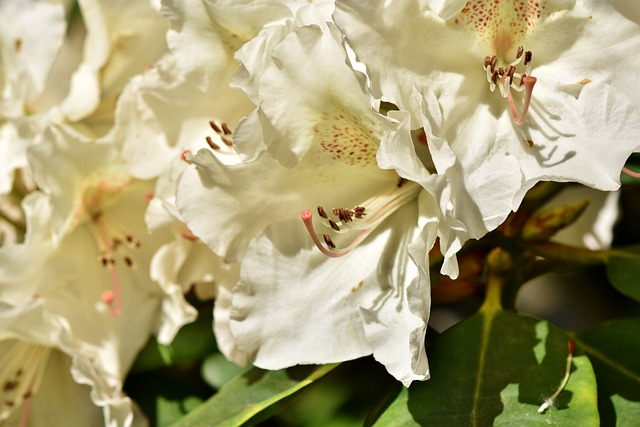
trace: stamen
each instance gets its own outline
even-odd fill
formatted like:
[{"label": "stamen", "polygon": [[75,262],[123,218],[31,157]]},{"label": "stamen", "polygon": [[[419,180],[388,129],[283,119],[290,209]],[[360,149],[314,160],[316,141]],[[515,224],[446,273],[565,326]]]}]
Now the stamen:
[{"label": "stamen", "polygon": [[325,219],[328,219],[328,216],[325,211],[323,207],[321,206],[317,206],[317,211],[319,216]]},{"label": "stamen", "polygon": [[[222,122],[220,125],[211,119],[208,124],[226,146],[231,147],[234,145],[232,139],[232,131],[226,122]],[[214,142],[210,135],[205,138],[207,143],[212,149],[217,151],[221,149],[220,145],[218,143]]]},{"label": "stamen", "polygon": [[206,138],[205,138],[208,145],[214,150],[220,150],[220,146],[214,142],[210,136],[206,136]]},{"label": "stamen", "polygon": [[121,287],[116,258],[116,252],[127,268],[135,268],[135,263],[133,258],[123,251],[128,250],[132,250],[139,249],[141,245],[140,241],[136,239],[130,231],[121,231],[125,228],[117,222],[117,220],[106,215],[101,211],[97,211],[92,215],[89,224],[93,232],[94,239],[99,250],[98,260],[104,267],[108,269],[112,285],[110,290],[103,292],[101,298],[109,307],[114,316],[119,316],[122,310],[122,302]]},{"label": "stamen", "polygon": [[335,243],[332,240],[329,234],[323,234],[323,237],[325,242],[330,248],[335,249],[336,247]]},{"label": "stamen", "polygon": [[331,257],[339,257],[345,255],[361,242],[381,223],[394,212],[417,195],[421,187],[417,184],[405,180],[400,187],[394,185],[386,191],[366,201],[368,207],[357,205],[353,209],[341,208],[333,208],[332,212],[339,221],[329,218],[323,206],[318,206],[317,211],[321,222],[338,234],[342,234],[357,231],[355,237],[346,247],[336,250],[337,246],[328,233],[322,235],[326,248],[322,243],[313,225],[313,213],[309,210],[303,210],[300,215],[316,247],[325,255]]},{"label": "stamen", "polygon": [[222,133],[222,130],[214,121],[210,120],[209,123],[210,127],[217,133]]},{"label": "stamen", "polygon": [[15,340],[4,353],[0,355],[0,383],[2,394],[0,401],[0,420],[6,420],[17,407],[22,406],[18,426],[23,427],[27,425],[30,408],[31,397],[39,388],[47,363],[51,349],[35,344]]}]

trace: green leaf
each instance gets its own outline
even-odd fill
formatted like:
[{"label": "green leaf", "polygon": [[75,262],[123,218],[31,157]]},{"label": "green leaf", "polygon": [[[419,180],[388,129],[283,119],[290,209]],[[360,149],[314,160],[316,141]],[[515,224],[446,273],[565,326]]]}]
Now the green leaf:
[{"label": "green leaf", "polygon": [[174,427],[221,426],[238,426],[242,425],[261,413],[270,409],[322,377],[335,368],[337,364],[316,367],[306,366],[297,367],[279,371],[266,371],[256,368],[240,375],[223,386],[215,395],[175,424]]},{"label": "green leaf", "polygon": [[213,353],[204,359],[201,370],[203,379],[212,387],[216,389],[220,389],[225,384],[238,375],[238,374],[246,372],[249,368],[243,368],[230,361],[221,353]]},{"label": "green leaf", "polygon": [[609,280],[613,286],[621,292],[637,301],[640,301],[640,246],[634,246],[623,249],[612,250],[607,266],[607,272]]},{"label": "green leaf", "polygon": [[[640,417],[640,349],[640,318],[633,318],[605,323],[588,330],[575,334],[574,341],[589,357],[593,365],[598,383],[598,401],[603,421],[602,426],[611,425],[636,425]],[[622,422],[623,420],[635,420],[631,423]]]},{"label": "green leaf", "polygon": [[443,333],[428,352],[432,378],[425,382],[412,384],[407,393],[402,393],[380,418],[377,425],[387,425],[386,421],[399,420],[394,425],[464,426],[507,425],[530,425],[597,426],[599,420],[596,402],[596,381],[588,359],[583,356],[575,357],[568,385],[559,395],[555,406],[540,414],[536,410],[558,387],[565,373],[568,352],[567,345],[569,338],[562,332],[543,321],[501,311],[493,306],[486,305],[480,312]]},{"label": "green leaf", "polygon": [[149,340],[138,356],[132,368],[132,372],[142,372],[172,365],[177,362],[192,360],[213,352],[217,349],[212,329],[212,317],[201,314],[195,322],[186,325],[181,328],[171,345],[167,346],[161,344],[153,337]]}]

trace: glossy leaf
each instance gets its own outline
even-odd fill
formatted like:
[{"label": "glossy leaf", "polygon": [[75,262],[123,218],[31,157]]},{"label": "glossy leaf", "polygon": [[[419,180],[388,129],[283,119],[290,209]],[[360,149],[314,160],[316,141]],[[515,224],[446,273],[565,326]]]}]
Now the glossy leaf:
[{"label": "glossy leaf", "polygon": [[400,425],[456,426],[463,425],[537,425],[598,426],[596,382],[589,360],[584,355],[576,355],[568,385],[558,397],[555,406],[541,414],[536,411],[544,400],[553,394],[564,376],[568,352],[567,347],[569,337],[546,322],[490,308],[484,310],[446,331],[428,351],[432,377],[429,381],[412,384],[407,393],[402,393],[379,419],[377,425],[385,425],[395,419],[400,420]]},{"label": "glossy leaf", "polygon": [[623,250],[618,250],[612,251],[612,254],[607,264],[607,273],[610,281],[614,287],[624,294],[640,302],[640,246],[636,246],[627,248]]},{"label": "glossy leaf", "polygon": [[337,366],[337,364],[314,367],[307,366],[278,371],[266,371],[256,368],[238,376],[223,386],[215,395],[175,424],[174,427],[223,426],[238,426],[242,425],[263,412],[276,408],[279,403],[321,378]]},{"label": "glossy leaf", "polygon": [[[576,334],[574,338],[577,344],[589,357],[593,365],[598,381],[598,398],[604,426],[611,425],[635,425],[640,418],[640,339],[640,318],[615,321],[599,325],[591,329]],[[630,424],[624,422],[624,420],[636,420]]]},{"label": "glossy leaf", "polygon": [[181,328],[171,344],[172,345],[162,345],[153,337],[149,340],[138,356],[132,368],[132,372],[142,372],[169,366],[177,362],[193,360],[202,357],[215,351],[217,349],[212,329],[212,320],[211,316],[200,315],[196,321]]}]

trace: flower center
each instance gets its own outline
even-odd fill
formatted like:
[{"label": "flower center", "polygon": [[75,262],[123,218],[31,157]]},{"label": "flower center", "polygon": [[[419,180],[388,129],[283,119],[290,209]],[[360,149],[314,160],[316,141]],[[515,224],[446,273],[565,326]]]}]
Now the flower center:
[{"label": "flower center", "polygon": [[[484,57],[483,66],[492,93],[498,87],[502,96],[508,99],[509,104],[513,118],[516,124],[521,125],[526,117],[530,105],[533,89],[537,79],[534,77],[530,76],[531,68],[532,52],[524,50],[523,46],[519,46],[516,52],[515,60],[506,66],[498,65],[498,59],[496,55]],[[513,96],[512,89],[518,92],[524,92],[523,106],[520,112],[518,113]],[[521,62],[524,67],[524,72],[517,72]]]},{"label": "flower center", "polygon": [[303,210],[300,215],[316,247],[326,256],[336,258],[347,254],[368,236],[388,217],[409,201],[414,199],[421,188],[418,184],[400,178],[398,184],[350,209],[339,207],[332,209],[333,219],[321,205],[316,208],[320,222],[334,234],[341,235],[346,234],[350,235],[350,241],[346,239],[346,244],[338,246],[329,233],[322,234],[324,244],[320,240],[313,224],[313,214],[311,210]]},{"label": "flower center", "polygon": [[543,0],[471,0],[453,20],[454,24],[464,27],[474,33],[477,40],[491,47],[494,53],[502,59],[532,31],[539,21],[550,13]]},{"label": "flower center", "polygon": [[50,349],[39,345],[20,341],[15,341],[10,347],[0,358],[0,378],[2,390],[0,394],[2,398],[0,405],[0,423],[8,418],[14,410],[22,405],[22,411],[19,423],[20,427],[27,425],[27,421],[31,396],[36,392],[40,385],[50,353]]},{"label": "flower center", "polygon": [[97,245],[99,251],[98,260],[104,268],[109,271],[112,285],[112,289],[104,291],[102,295],[102,299],[110,308],[113,314],[117,317],[121,312],[122,306],[120,276],[118,270],[119,265],[128,268],[134,268],[135,264],[132,255],[132,251],[140,248],[141,242],[135,238],[133,234],[122,225],[111,215],[107,215],[104,211],[98,210],[91,215],[89,225]]},{"label": "flower center", "polygon": [[210,120],[209,124],[211,128],[215,133],[213,137],[209,135],[205,138],[207,143],[212,150],[216,151],[220,151],[222,146],[233,147],[233,140],[232,131],[227,124],[227,123]]}]

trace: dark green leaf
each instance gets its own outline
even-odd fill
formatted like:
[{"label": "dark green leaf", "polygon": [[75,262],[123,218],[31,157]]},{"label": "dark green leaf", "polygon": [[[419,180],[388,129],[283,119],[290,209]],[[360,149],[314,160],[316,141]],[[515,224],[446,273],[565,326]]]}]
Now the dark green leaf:
[{"label": "dark green leaf", "polygon": [[315,367],[299,367],[278,371],[266,371],[255,368],[237,377],[226,384],[215,395],[175,424],[174,427],[221,426],[240,426],[247,422],[257,415],[284,400],[325,375],[338,365],[334,364]]},{"label": "dark green leaf", "polygon": [[[640,339],[640,318],[609,322],[576,334],[574,338],[577,344],[589,357],[593,365],[598,382],[598,399],[604,426],[622,425],[636,425],[640,417]],[[626,423],[622,420],[634,420],[634,423]]]},{"label": "dark green leaf", "polygon": [[205,316],[201,315],[196,321],[181,328],[171,345],[167,346],[158,343],[156,339],[152,337],[141,351],[136,360],[131,372],[138,372],[151,370],[171,365],[177,362],[195,359],[216,351],[216,344],[212,329],[212,320],[211,316]]},{"label": "dark green leaf", "polygon": [[614,287],[624,294],[640,302],[640,246],[626,248],[623,250],[613,250],[607,265],[607,272],[609,280]]},{"label": "dark green leaf", "polygon": [[584,355],[574,358],[570,380],[565,390],[559,395],[555,406],[542,414],[536,411],[546,398],[551,396],[558,387],[565,373],[568,352],[566,335],[545,322],[506,312],[485,309],[442,334],[438,340],[428,351],[432,378],[425,382],[412,384],[407,393],[402,393],[379,419],[379,425],[385,425],[392,420],[398,420],[397,425],[454,426],[468,425],[481,426],[498,424],[505,425],[539,425],[598,426],[596,383],[589,361]]}]

